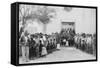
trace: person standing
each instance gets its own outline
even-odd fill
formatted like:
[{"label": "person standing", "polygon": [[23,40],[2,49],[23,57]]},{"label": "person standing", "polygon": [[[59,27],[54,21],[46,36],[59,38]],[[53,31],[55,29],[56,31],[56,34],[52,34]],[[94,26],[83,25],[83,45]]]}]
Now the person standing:
[{"label": "person standing", "polygon": [[66,39],[63,39],[63,46],[67,45],[66,44]]},{"label": "person standing", "polygon": [[69,46],[68,41],[66,41],[66,46],[65,44],[66,47]]},{"label": "person standing", "polygon": [[39,58],[39,39],[38,35],[35,39],[36,45],[36,57]]},{"label": "person standing", "polygon": [[47,55],[47,51],[45,46],[43,44],[42,51],[41,55],[43,56],[46,56]]},{"label": "person standing", "polygon": [[26,62],[30,61],[29,60],[29,50],[30,42],[27,40],[30,40],[30,35],[26,35],[28,36],[25,36],[26,43],[25,48],[26,58]]},{"label": "person standing", "polygon": [[21,36],[20,40],[21,44],[22,56],[22,60],[25,61],[25,41],[26,41],[24,36],[25,35]]},{"label": "person standing", "polygon": [[48,38],[47,43],[47,53],[50,53],[50,38]]},{"label": "person standing", "polygon": [[58,47],[57,46],[56,38],[54,38],[54,48]]},{"label": "person standing", "polygon": [[60,50],[60,43],[57,43],[57,48],[55,49]]},{"label": "person standing", "polygon": [[21,46],[22,50],[22,57],[23,61],[26,61],[26,63],[29,59],[29,46],[27,45],[29,45],[27,41],[28,39],[28,37],[27,36],[23,34],[21,37],[22,47]]},{"label": "person standing", "polygon": [[60,44],[61,40],[60,36],[57,32],[56,39],[57,48],[55,48],[59,50],[60,48],[60,46],[61,42]]},{"label": "person standing", "polygon": [[[46,56],[47,54],[46,44],[44,42],[46,42],[46,38],[45,39],[42,38],[41,42],[40,42],[41,44],[40,45],[42,46],[41,56]],[[42,42],[42,43],[41,42]]]}]

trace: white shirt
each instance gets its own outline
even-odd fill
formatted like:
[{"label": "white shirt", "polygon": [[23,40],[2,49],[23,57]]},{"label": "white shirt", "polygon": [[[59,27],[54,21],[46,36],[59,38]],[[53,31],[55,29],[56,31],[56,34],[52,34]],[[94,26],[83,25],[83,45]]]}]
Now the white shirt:
[{"label": "white shirt", "polygon": [[46,37],[44,36],[43,35],[43,40],[46,41]]}]

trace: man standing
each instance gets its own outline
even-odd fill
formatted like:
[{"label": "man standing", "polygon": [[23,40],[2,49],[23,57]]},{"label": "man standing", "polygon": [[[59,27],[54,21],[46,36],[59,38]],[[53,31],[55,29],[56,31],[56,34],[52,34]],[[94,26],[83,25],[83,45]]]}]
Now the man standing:
[{"label": "man standing", "polygon": [[29,47],[30,43],[27,41],[30,40],[30,35],[26,35],[25,38],[26,42],[25,40],[25,48],[26,58],[26,62],[30,61],[29,60]]},{"label": "man standing", "polygon": [[39,36],[37,35],[35,39],[36,45],[35,43],[36,47],[36,57],[39,58],[39,54],[40,56],[39,51]]},{"label": "man standing", "polygon": [[23,34],[20,39],[19,39],[22,52],[22,59],[24,62],[25,58],[25,38]]},{"label": "man standing", "polygon": [[19,40],[21,43],[22,57],[23,61],[28,61],[29,57],[29,48],[27,40],[28,40],[28,36],[27,38],[28,33],[26,31],[25,33],[23,32],[20,39]]}]

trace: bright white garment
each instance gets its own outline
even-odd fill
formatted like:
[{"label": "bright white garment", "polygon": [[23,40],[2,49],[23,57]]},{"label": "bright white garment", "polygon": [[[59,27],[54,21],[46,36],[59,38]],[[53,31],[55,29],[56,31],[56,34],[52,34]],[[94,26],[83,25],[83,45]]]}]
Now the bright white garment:
[{"label": "bright white garment", "polygon": [[44,36],[43,35],[43,40],[46,41],[46,37]]},{"label": "bright white garment", "polygon": [[25,42],[27,43],[28,38],[25,36],[24,39],[25,37]]},{"label": "bright white garment", "polygon": [[46,47],[42,47],[42,55],[46,55],[47,53]]},{"label": "bright white garment", "polygon": [[57,49],[60,49],[60,44],[57,44]]},{"label": "bright white garment", "polygon": [[78,37],[76,36],[74,37],[75,43],[77,43]]},{"label": "bright white garment", "polygon": [[64,39],[63,42],[66,42],[66,39]]},{"label": "bright white garment", "polygon": [[64,46],[69,46],[68,41],[66,41],[66,45]]},{"label": "bright white garment", "polygon": [[89,38],[88,36],[87,40],[87,44],[91,44],[91,40],[92,41],[90,36]]}]

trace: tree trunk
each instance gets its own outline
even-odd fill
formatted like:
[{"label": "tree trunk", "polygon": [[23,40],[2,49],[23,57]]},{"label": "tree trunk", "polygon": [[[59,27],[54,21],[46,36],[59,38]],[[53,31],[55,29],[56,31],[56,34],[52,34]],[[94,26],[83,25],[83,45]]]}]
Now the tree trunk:
[{"label": "tree trunk", "polygon": [[43,24],[43,33],[46,34],[47,24]]}]

